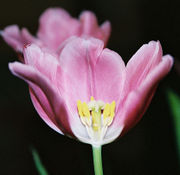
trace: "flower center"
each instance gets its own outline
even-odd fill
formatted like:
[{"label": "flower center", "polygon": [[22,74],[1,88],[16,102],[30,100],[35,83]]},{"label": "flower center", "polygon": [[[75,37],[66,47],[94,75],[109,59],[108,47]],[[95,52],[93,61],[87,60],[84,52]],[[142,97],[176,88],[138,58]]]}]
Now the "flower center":
[{"label": "flower center", "polygon": [[79,100],[77,101],[77,105],[78,111],[81,121],[86,127],[88,134],[91,139],[96,142],[101,141],[104,137],[106,133],[107,129],[111,124],[113,120],[115,113],[114,114],[115,108],[115,102],[114,100],[111,104],[107,103],[103,103],[105,102],[99,100],[99,101],[94,100],[93,96],[92,98],[91,96],[91,100],[88,104]]}]

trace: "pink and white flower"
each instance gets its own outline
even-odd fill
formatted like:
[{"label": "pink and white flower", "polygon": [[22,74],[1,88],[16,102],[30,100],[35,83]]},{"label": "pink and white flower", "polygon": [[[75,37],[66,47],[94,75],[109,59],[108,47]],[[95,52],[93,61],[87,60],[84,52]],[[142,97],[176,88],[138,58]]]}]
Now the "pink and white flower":
[{"label": "pink and white flower", "polygon": [[115,52],[106,48],[104,50],[104,45],[102,41],[94,38],[90,38],[86,39],[77,37],[67,43],[62,50],[60,56],[52,59],[52,55],[43,51],[37,46],[33,44],[24,49],[25,64],[15,62],[8,65],[13,74],[23,79],[29,84],[31,97],[34,106],[42,119],[52,128],[58,132],[65,135],[76,138],[81,141],[90,144],[94,146],[98,146],[109,143],[116,139],[123,133],[125,133],[139,121],[149,105],[159,82],[171,69],[173,62],[173,58],[169,55],[162,56],[162,49],[159,42],[152,41],[144,45],[135,53],[126,66],[120,56]]},{"label": "pink and white flower", "polygon": [[24,45],[32,43],[36,44],[41,47],[45,48],[50,51],[57,52],[59,48],[64,41],[70,37],[74,36],[93,37],[103,40],[106,43],[109,37],[111,29],[111,26],[109,21],[104,22],[100,27],[98,24],[95,14],[89,11],[85,11],[81,13],[81,14],[78,20],[70,16],[68,12],[63,9],[59,8],[49,8],[40,16],[39,23],[39,28],[37,33],[37,37],[32,36],[26,28],[22,28],[21,31],[17,25],[8,26],[0,33],[4,39],[14,50],[18,52],[22,52]]}]

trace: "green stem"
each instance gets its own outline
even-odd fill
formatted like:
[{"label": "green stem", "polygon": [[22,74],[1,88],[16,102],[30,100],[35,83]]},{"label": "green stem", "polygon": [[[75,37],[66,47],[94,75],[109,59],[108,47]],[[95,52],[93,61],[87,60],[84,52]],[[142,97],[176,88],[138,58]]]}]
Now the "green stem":
[{"label": "green stem", "polygon": [[97,147],[96,146],[92,146],[93,154],[94,169],[95,175],[103,175],[102,158],[101,151],[101,146]]},{"label": "green stem", "polygon": [[171,110],[173,115],[173,119],[175,132],[176,136],[177,147],[179,162],[180,165],[180,98],[176,93],[171,90],[169,90],[167,91],[168,95],[168,100],[170,107]]}]

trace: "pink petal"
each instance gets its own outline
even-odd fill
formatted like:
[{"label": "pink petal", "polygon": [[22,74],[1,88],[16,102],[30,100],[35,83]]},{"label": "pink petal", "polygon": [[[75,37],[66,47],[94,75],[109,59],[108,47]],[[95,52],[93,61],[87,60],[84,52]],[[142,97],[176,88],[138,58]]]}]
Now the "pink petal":
[{"label": "pink petal", "polygon": [[[61,73],[62,71],[56,58],[55,58],[51,55],[43,51],[38,47],[35,45],[33,44],[25,48],[24,53],[26,64],[28,64],[32,66],[39,71],[49,79],[51,84],[56,88],[57,93],[61,94],[61,97],[64,98],[64,92],[62,88],[63,85]],[[84,129],[84,127],[80,121],[79,117],[77,114],[77,110],[75,114],[71,112],[71,109],[68,109],[69,114],[68,115],[71,127],[71,128],[76,136],[80,136],[87,137],[86,132]],[[47,108],[48,106],[47,102],[46,105],[44,104],[46,101],[45,97],[43,97],[43,94],[41,90],[37,88],[34,88],[33,91],[34,92],[39,95],[38,97],[38,101],[45,112],[49,116],[53,115],[50,113],[52,113],[50,109],[49,108],[47,112]],[[35,105],[37,102],[32,98],[33,102],[34,101]]]},{"label": "pink petal", "polygon": [[65,93],[65,99],[67,99],[68,106],[72,106],[71,107],[72,110],[77,112],[77,105],[76,107],[77,100],[81,100],[87,102],[89,102],[91,96],[93,96],[94,90],[92,67],[96,64],[97,59],[101,53],[103,49],[103,42],[99,40],[92,38],[89,40],[84,39],[80,38],[77,38],[68,43],[64,48],[61,53],[59,62],[63,71],[62,72],[62,81],[58,87],[62,85],[63,93],[64,95]]},{"label": "pink petal", "polygon": [[1,32],[1,34],[3,38],[14,50],[22,52],[22,50],[24,43],[23,39],[21,35],[21,33],[18,26],[16,25],[10,25],[12,26],[8,26],[4,29],[5,30]]},{"label": "pink petal", "polygon": [[124,94],[125,95],[130,91],[137,88],[144,80],[148,74],[152,70],[153,70],[156,65],[161,61],[162,55],[162,49],[160,44],[161,43],[152,41],[142,46],[130,60],[127,65],[126,69],[127,73],[127,78],[125,88],[126,88]]},{"label": "pink petal", "polygon": [[82,24],[82,35],[94,37],[102,40],[106,43],[108,39],[110,34],[111,28],[110,22],[106,21],[108,22],[102,23],[104,24],[100,27],[99,28],[98,24],[95,14],[89,11],[84,11],[80,16],[80,21]]},{"label": "pink petal", "polygon": [[41,47],[45,46],[44,45],[40,40],[31,35],[27,29],[26,28],[22,28],[21,32],[22,38],[27,42],[24,44],[28,45],[26,44],[31,44],[32,43],[36,44]]},{"label": "pink petal", "polygon": [[59,64],[57,60],[57,58],[46,52],[42,51],[39,47],[34,44],[33,44],[31,45],[30,45],[25,48],[24,49],[24,55],[25,63],[30,65],[35,68],[44,75],[49,78],[50,81],[54,84],[56,84],[56,74],[58,74],[58,68]]},{"label": "pink petal", "polygon": [[[54,114],[53,116],[48,116],[51,121],[55,124],[56,121],[56,127],[61,129],[60,130],[64,132],[62,133],[68,134],[73,136],[72,130],[71,130],[69,121],[69,117],[67,108],[60,95],[55,89],[55,87],[49,81],[46,77],[39,72],[33,68],[27,65],[24,65],[20,63],[14,62],[16,63],[10,63],[9,66],[10,69],[13,74],[23,79],[28,82],[28,83],[33,90],[33,92],[35,92],[39,102],[43,103],[45,102],[41,102],[44,100],[40,93],[38,91],[37,93],[34,91],[38,90],[36,89],[31,85],[34,84],[39,88],[40,88],[46,97]],[[46,109],[48,109],[48,106],[45,106]],[[40,110],[39,108],[39,114],[41,111]],[[42,117],[44,119],[45,119],[43,115]],[[46,122],[48,123],[47,119]],[[48,124],[51,125],[51,123]]]},{"label": "pink petal", "polygon": [[102,101],[111,103],[114,99],[116,103],[117,106],[119,103],[119,101],[121,96],[122,90],[124,84],[125,76],[126,78],[125,71],[125,66],[123,61],[121,57],[115,52],[108,49],[104,49],[99,58],[95,67],[95,83],[96,95],[94,96],[98,99],[96,100],[104,100]]},{"label": "pink petal", "polygon": [[61,44],[58,48],[56,52],[57,52],[57,55],[60,55],[61,53],[61,52],[68,43],[77,38],[76,36],[71,36],[73,37],[70,37],[61,43]]},{"label": "pink petal", "polygon": [[26,28],[23,28],[21,31],[17,25],[12,25],[7,27],[1,32],[1,34],[6,42],[15,50],[19,52],[22,52],[24,47],[24,45],[30,44],[31,43],[35,43],[39,45],[42,45],[41,41],[40,41],[32,36]]},{"label": "pink petal", "polygon": [[[36,110],[41,117],[47,125],[53,129],[57,132],[61,134],[63,134],[61,130],[56,126],[56,122],[54,121],[53,120],[54,117],[50,119],[49,116],[53,116],[53,111],[52,113],[51,108],[47,100],[47,99],[43,93],[38,87],[34,87],[33,89],[39,90],[38,94],[41,93],[41,95],[36,95],[36,94],[30,87],[30,93],[31,99]],[[39,98],[37,97],[41,97],[41,101]],[[32,87],[32,84],[31,85]]]},{"label": "pink petal", "polygon": [[111,33],[111,25],[109,21],[105,21],[100,27],[102,31],[104,34],[103,41],[104,39],[105,45],[106,45]]},{"label": "pink petal", "polygon": [[45,43],[48,47],[49,48],[55,51],[56,51],[62,42],[69,37],[74,35],[79,36],[81,31],[80,29],[80,25],[78,21],[70,16],[66,11],[60,8],[49,8],[41,15],[40,20],[39,19],[40,24],[37,36]]},{"label": "pink petal", "polygon": [[89,11],[84,11],[80,16],[80,20],[82,23],[83,30],[83,34],[87,35],[91,35],[94,34],[94,29],[95,31],[98,27],[97,19],[96,18],[95,14]]},{"label": "pink petal", "polygon": [[22,28],[21,33],[23,38],[25,38],[29,41],[33,42],[35,39],[29,32],[26,28]]},{"label": "pink petal", "polygon": [[138,88],[129,93],[129,94],[125,100],[123,106],[119,106],[118,112],[113,123],[112,129],[114,126],[114,129],[120,126],[124,125],[125,127],[123,133],[125,133],[131,128],[139,121],[146,110],[152,98],[156,88],[160,80],[169,72],[171,68],[173,63],[173,58],[169,55],[167,55],[163,57],[161,62],[148,74],[146,78]]}]

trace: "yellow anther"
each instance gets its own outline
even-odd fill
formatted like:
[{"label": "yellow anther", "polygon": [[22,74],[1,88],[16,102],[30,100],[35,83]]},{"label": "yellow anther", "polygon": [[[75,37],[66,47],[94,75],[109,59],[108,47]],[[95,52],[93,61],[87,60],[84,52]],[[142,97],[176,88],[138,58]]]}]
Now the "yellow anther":
[{"label": "yellow anther", "polygon": [[110,104],[108,103],[106,103],[103,111],[103,119],[106,119],[110,114]]},{"label": "yellow anther", "polygon": [[111,104],[107,103],[105,105],[103,113],[103,126],[108,126],[112,123],[115,113],[115,102],[114,100]]},{"label": "yellow anther", "polygon": [[84,101],[82,104],[82,108],[83,114],[85,117],[90,117],[90,113],[87,105]]},{"label": "yellow anther", "polygon": [[77,101],[77,106],[80,117],[83,117],[82,106],[82,104],[80,100]]},{"label": "yellow anther", "polygon": [[114,117],[115,113],[115,107],[116,105],[114,100],[110,105],[110,109],[111,107],[110,112],[110,116],[113,117]]},{"label": "yellow anther", "polygon": [[113,120],[115,113],[115,101],[113,101],[110,105],[110,114],[107,121],[106,120],[107,124],[106,122],[107,126],[110,126]]},{"label": "yellow anther", "polygon": [[91,101],[95,100],[94,99],[93,95],[92,97],[91,95]]}]

